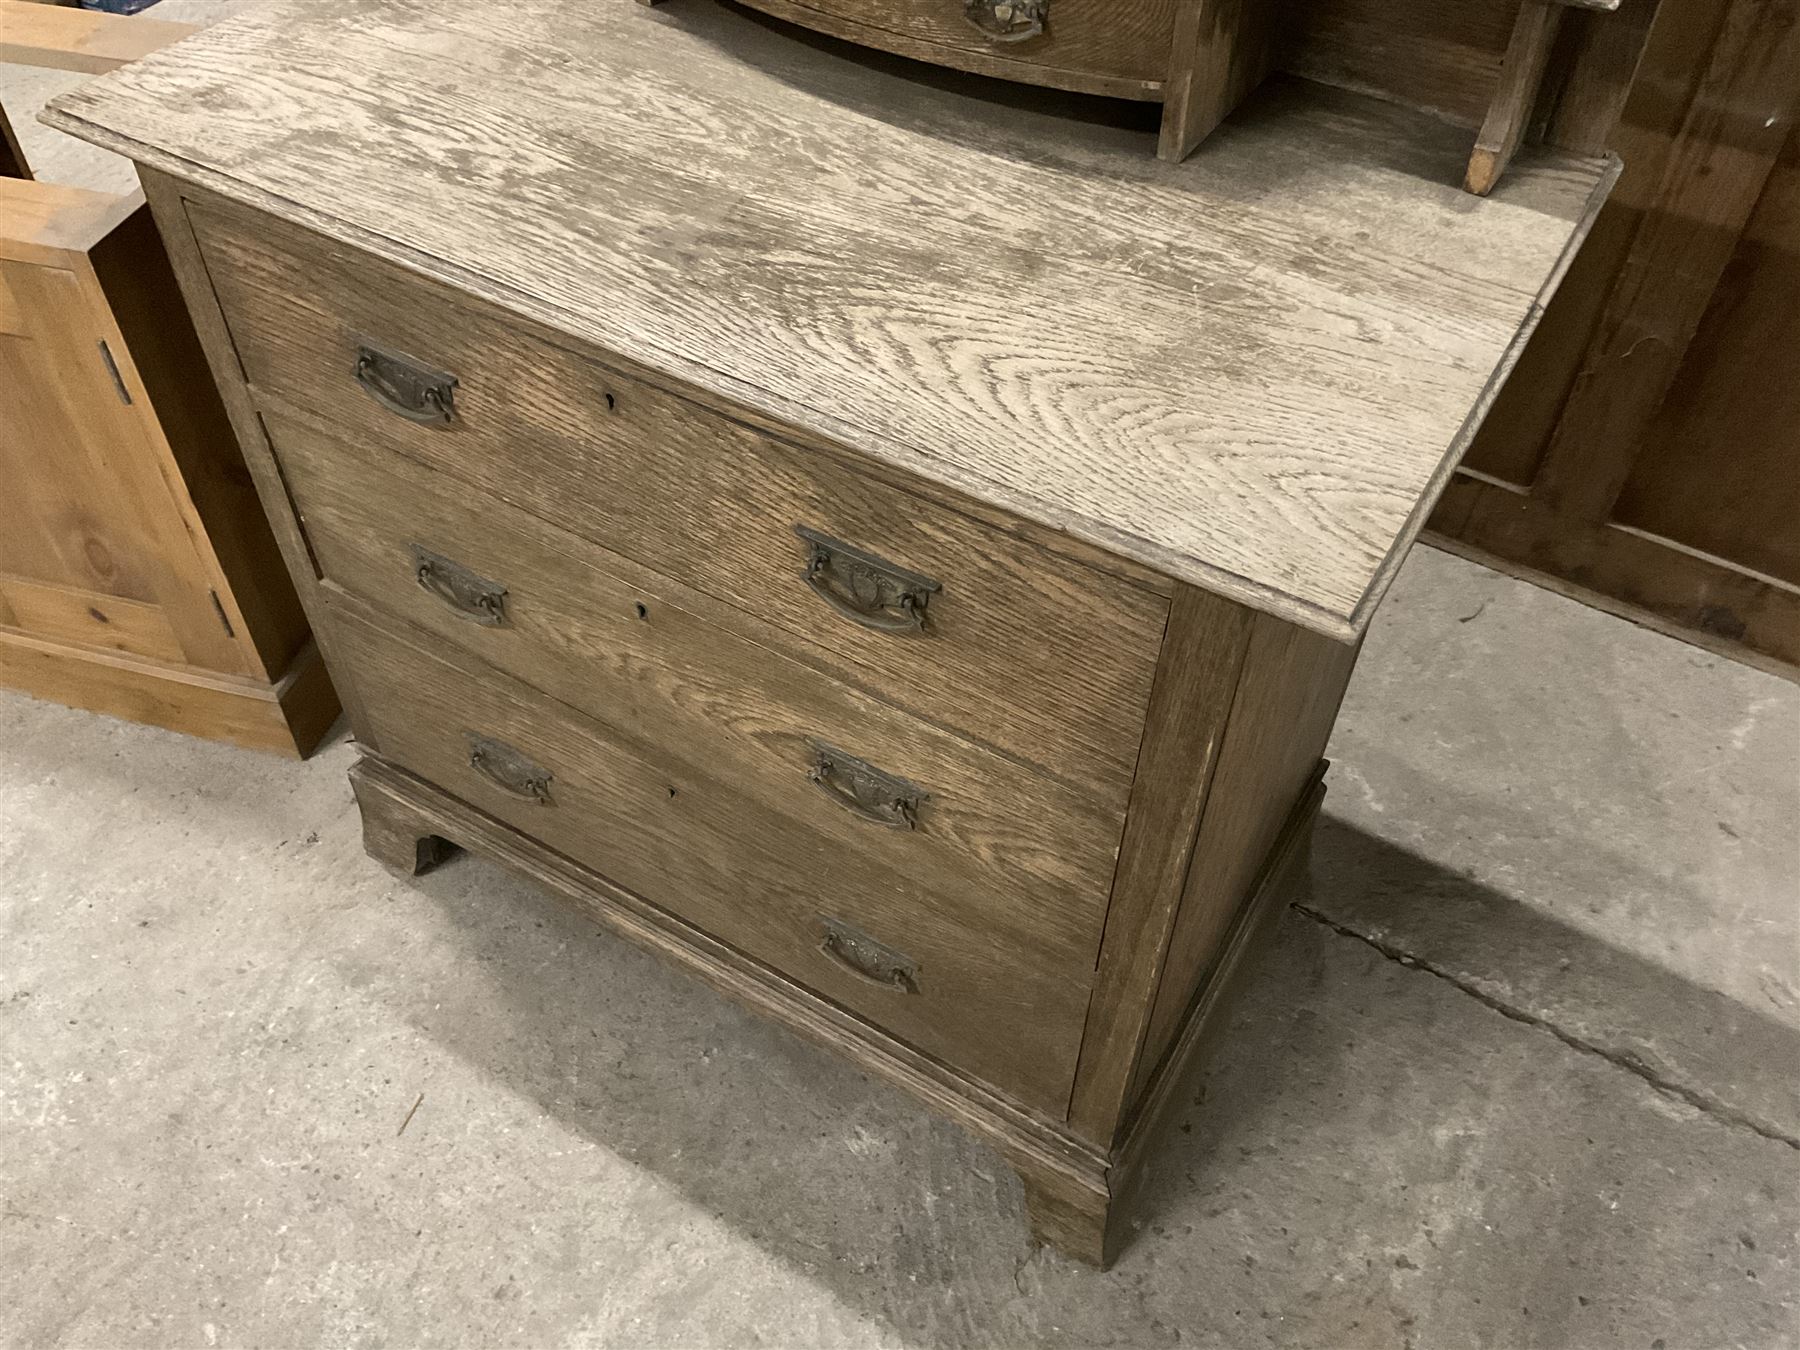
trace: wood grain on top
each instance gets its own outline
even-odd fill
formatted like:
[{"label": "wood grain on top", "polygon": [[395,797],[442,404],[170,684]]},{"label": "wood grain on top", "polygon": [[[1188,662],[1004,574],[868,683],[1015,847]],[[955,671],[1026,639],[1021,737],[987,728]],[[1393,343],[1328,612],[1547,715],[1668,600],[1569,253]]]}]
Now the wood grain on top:
[{"label": "wood grain on top", "polygon": [[1610,160],[1525,155],[1494,196],[1477,201],[1458,190],[1467,133],[1361,97],[1289,80],[1270,85],[1183,166],[1155,161],[1153,135],[1028,110],[822,50],[705,0],[679,0],[655,10],[611,0],[284,0],[65,95],[45,118],[52,124],[436,276],[667,374],[1161,570],[1345,639],[1360,630],[1614,175]]}]

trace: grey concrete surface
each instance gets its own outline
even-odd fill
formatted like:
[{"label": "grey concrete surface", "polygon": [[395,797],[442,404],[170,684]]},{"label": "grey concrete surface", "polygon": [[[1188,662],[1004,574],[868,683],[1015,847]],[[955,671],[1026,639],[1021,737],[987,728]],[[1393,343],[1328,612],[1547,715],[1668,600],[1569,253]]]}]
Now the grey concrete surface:
[{"label": "grey concrete surface", "polygon": [[1430,550],[1417,550],[1400,576],[1360,664],[1329,752],[1339,766],[1316,858],[1333,883],[1321,893],[1320,914],[1378,942],[1392,944],[1519,1015],[1550,1020],[1562,1033],[1636,1066],[1662,1083],[1800,1147],[1800,690],[1785,681],[1571,604],[1557,596]]},{"label": "grey concrete surface", "polygon": [[[1796,978],[1796,689],[1456,560],[1420,550],[1371,638],[1345,711],[1312,898],[1289,917],[1153,1180],[1134,1245],[1104,1276],[1029,1246],[1017,1182],[994,1156],[879,1083],[733,1006],[497,868],[463,857],[415,884],[397,881],[361,855],[342,742],[301,766],[0,695],[0,1343],[19,1346],[801,1346],[1780,1347],[1797,1345],[1799,1150],[1770,1132],[1796,1064],[1793,1022],[1777,995]],[[1618,1049],[1689,1044],[1697,1009],[1712,1017],[1722,1069],[1670,1050],[1660,1071]],[[1750,1025],[1767,1061],[1732,1055]],[[1672,772],[1708,746],[1701,773]]]}]

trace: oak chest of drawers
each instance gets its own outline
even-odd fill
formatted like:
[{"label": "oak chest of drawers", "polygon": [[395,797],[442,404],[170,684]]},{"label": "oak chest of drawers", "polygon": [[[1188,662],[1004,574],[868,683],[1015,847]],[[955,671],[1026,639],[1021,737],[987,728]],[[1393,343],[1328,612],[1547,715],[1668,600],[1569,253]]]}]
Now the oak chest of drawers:
[{"label": "oak chest of drawers", "polygon": [[352,777],[371,854],[412,873],[459,844],[506,860],[735,995],[894,1080],[995,1145],[1020,1172],[1036,1232],[1091,1261],[1109,1260],[1136,1166],[1268,920],[1301,879],[1326,739],[1368,616],[1614,174],[1609,160],[1546,154],[1486,203],[1458,196],[1456,138],[1376,101],[1290,86],[1222,133],[1203,170],[1136,156],[1130,134],[982,104],[974,92],[917,88],[698,0],[666,6],[474,3],[435,17],[397,0],[328,0],[267,9],[59,102],[56,123],[134,156],[364,754]]}]

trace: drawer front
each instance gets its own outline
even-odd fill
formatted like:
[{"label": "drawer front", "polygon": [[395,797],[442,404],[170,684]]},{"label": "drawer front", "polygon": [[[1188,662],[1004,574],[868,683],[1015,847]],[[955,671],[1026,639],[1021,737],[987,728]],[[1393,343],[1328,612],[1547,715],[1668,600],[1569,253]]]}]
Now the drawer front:
[{"label": "drawer front", "polygon": [[547,696],[338,595],[330,622],[364,706],[376,752],[838,1003],[899,1038],[1055,1116],[1065,1115],[1093,972],[1017,947],[966,921],[959,907],[858,851],[797,828],[761,803],[627,741]]},{"label": "drawer front", "polygon": [[[893,46],[883,38],[888,34],[994,60],[1086,75],[1147,81],[1165,80],[1173,41],[1176,0],[782,0],[774,4],[749,2],[805,24],[811,11],[871,30],[857,39],[878,46]],[[946,64],[967,64],[948,54]]]},{"label": "drawer front", "polygon": [[[388,447],[461,480],[480,498],[507,501],[754,616],[769,641],[905,709],[1040,767],[1104,804],[1124,805],[1168,605],[1163,597],[858,471],[836,458],[787,446],[652,387],[626,380],[529,335],[519,324],[374,261],[259,217],[253,223],[197,206],[192,212],[247,375],[261,404],[344,429],[358,446]],[[434,399],[455,410],[446,423]]]},{"label": "drawer front", "polygon": [[749,795],[798,824],[961,903],[969,917],[1009,944],[1033,947],[1076,965],[1095,962],[1123,821],[1019,764],[970,744],[755,643],[731,626],[736,613],[503,502],[476,502],[455,482],[386,451],[352,451],[326,434],[270,416],[265,423],[319,569],[328,584],[341,587],[473,654],[610,727]]}]

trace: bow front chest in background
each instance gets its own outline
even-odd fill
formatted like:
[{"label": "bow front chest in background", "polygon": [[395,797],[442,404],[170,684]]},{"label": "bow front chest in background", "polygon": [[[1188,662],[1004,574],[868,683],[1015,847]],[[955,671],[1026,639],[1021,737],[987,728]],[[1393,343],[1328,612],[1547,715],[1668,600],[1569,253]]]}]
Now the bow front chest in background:
[{"label": "bow front chest in background", "polygon": [[1108,1260],[1144,1152],[1264,923],[1301,879],[1328,732],[1370,614],[1614,176],[1608,158],[1528,147],[1487,200],[1460,191],[1469,133],[1393,104],[1285,77],[1268,83],[1184,165],[1143,154],[1148,138],[885,68],[705,0],[657,7],[570,0],[306,0],[263,9],[60,100],[54,123],[136,158],[239,435],[364,751],[352,778],[373,855],[412,872],[458,844],[506,861],[717,985],[896,1082],[991,1143],[1020,1171],[1036,1232],[1088,1260]]}]

